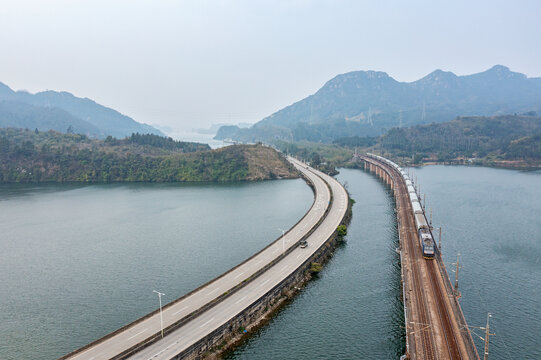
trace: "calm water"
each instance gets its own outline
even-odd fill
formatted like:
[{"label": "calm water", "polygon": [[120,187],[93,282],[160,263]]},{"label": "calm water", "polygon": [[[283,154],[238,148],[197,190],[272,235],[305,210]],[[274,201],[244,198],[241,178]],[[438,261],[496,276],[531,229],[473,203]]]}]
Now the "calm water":
[{"label": "calm water", "polygon": [[[161,290],[172,300],[241,261],[279,235],[277,228],[292,225],[306,212],[312,201],[311,191],[301,180],[231,185],[118,185],[75,187],[0,187],[0,279],[2,290],[0,297],[0,359],[30,359],[55,358],[108,332],[157,307],[157,301],[151,289]],[[416,170],[422,193],[428,193],[427,206],[434,209],[434,226],[443,226],[443,256],[449,269],[459,251],[461,255],[460,287],[463,295],[461,303],[470,326],[484,326],[487,312],[494,313],[490,327],[497,335],[491,338],[491,359],[541,359],[541,299],[541,173],[479,168],[433,166]],[[348,188],[356,202],[346,244],[336,250],[334,257],[317,279],[313,281],[266,326],[230,355],[230,359],[397,359],[403,352],[403,318],[400,294],[396,226],[393,197],[379,180],[364,171],[344,169],[338,177]]]},{"label": "calm water", "polygon": [[395,250],[398,245],[394,201],[391,194],[378,179],[367,173],[356,170],[342,169],[338,178],[343,183],[347,181],[350,194],[356,202],[353,208],[353,218],[348,230],[347,243],[336,250],[334,256],[315,281],[310,282],[297,298],[292,302],[243,346],[230,355],[228,359],[398,359],[403,352],[403,311],[400,299],[400,278],[399,257]]},{"label": "calm water", "polygon": [[278,228],[288,228],[298,221],[311,206],[314,194],[301,179],[255,183],[184,185],[163,185],[157,184],[72,186],[0,186],[0,359],[54,359],[103,335],[157,308],[159,303],[153,288],[165,293],[164,301],[169,302],[227,270],[262,248],[281,234]]},{"label": "calm water", "polygon": [[[427,193],[427,207],[433,207],[433,226],[443,227],[443,254],[448,271],[453,267],[452,263],[456,260],[456,254],[460,252],[461,266],[459,284],[462,294],[461,305],[470,326],[485,326],[487,313],[492,313],[491,330],[497,334],[491,338],[489,359],[541,359],[541,172],[523,172],[508,170],[471,167],[431,166],[413,171],[421,186],[421,192]],[[473,335],[479,350],[483,349],[484,344],[477,336]],[[453,280],[455,273],[449,272]]]},{"label": "calm water", "polygon": [[[484,326],[487,312],[494,313],[490,327],[497,335],[491,338],[490,359],[541,359],[541,233],[541,172],[524,172],[483,168],[431,166],[415,171],[423,192],[428,194],[427,208],[434,207],[434,225],[443,227],[443,249],[447,267],[451,269],[457,252],[461,252],[460,288],[463,294],[461,303],[469,325]],[[403,352],[402,305],[399,299],[400,270],[396,264],[398,257],[394,251],[397,243],[395,218],[392,211],[393,200],[382,184],[371,175],[361,171],[343,169],[338,177],[342,182],[347,181],[351,195],[356,201],[353,211],[353,220],[348,230],[347,245],[337,250],[330,264],[322,272],[319,279],[310,283],[303,292],[263,329],[228,358],[236,359],[397,359]],[[482,350],[483,343],[474,335],[478,348]]]}]

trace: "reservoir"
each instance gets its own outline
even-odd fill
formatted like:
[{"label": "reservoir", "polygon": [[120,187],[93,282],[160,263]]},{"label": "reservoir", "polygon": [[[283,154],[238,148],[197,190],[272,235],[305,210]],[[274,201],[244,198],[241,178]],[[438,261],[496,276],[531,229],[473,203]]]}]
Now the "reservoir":
[{"label": "reservoir", "polygon": [[[312,204],[312,192],[301,179],[257,183],[215,184],[159,184],[62,186],[0,186],[0,281],[2,288],[0,301],[0,359],[53,359],[89,342],[157,308],[158,302],[154,289],[164,292],[166,302],[173,300],[240,262],[279,236],[282,228],[289,227],[300,219]],[[429,166],[410,171],[427,195],[427,208],[433,208],[433,226],[443,228],[443,256],[452,280],[456,254],[460,251],[460,303],[470,326],[485,326],[487,312],[492,312],[490,359],[541,359],[539,347],[541,295],[541,173],[474,167]],[[355,203],[346,243],[336,249],[334,256],[320,274],[312,281],[265,326],[226,357],[230,359],[396,359],[404,352],[404,323],[401,296],[396,218],[392,194],[375,176],[359,170],[341,169],[338,179],[346,185]],[[482,341],[473,334],[478,349],[482,349]]]},{"label": "reservoir", "polygon": [[302,179],[290,180],[224,184],[115,184],[82,186],[68,185],[0,185],[0,360],[33,359],[55,359],[104,335],[158,308],[158,298],[153,290],[164,292],[163,303],[172,301],[229,269],[261,249],[281,235],[281,229],[289,229],[307,212],[313,201],[313,193]]},{"label": "reservoir", "polygon": [[[490,330],[497,335],[490,338],[489,359],[540,359],[541,306],[541,173],[477,167],[428,166],[410,171],[421,185],[421,192],[427,194],[427,208],[433,208],[433,226],[443,228],[443,251],[445,263],[452,280],[456,253],[461,252],[459,288],[462,292],[461,305],[470,326],[485,327],[487,312],[493,313]],[[341,169],[338,179],[347,185],[350,195],[355,201],[352,221],[348,229],[347,243],[336,251],[333,258],[315,281],[309,282],[303,292],[272,320],[270,324],[229,355],[229,359],[398,359],[404,351],[403,311],[400,296],[400,270],[395,250],[398,245],[394,200],[389,191],[375,176],[360,170]],[[481,356],[484,344],[476,335],[472,335]],[[483,330],[472,329],[484,338]]]}]

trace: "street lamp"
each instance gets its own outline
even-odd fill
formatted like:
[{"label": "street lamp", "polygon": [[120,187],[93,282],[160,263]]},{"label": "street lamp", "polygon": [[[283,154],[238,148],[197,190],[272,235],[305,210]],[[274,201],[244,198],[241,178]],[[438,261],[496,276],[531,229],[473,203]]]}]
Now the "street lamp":
[{"label": "street lamp", "polygon": [[153,290],[153,292],[158,294],[159,300],[160,309],[160,313],[161,331],[161,335],[162,339],[164,335],[163,332],[163,322],[162,309],[161,296],[166,295],[163,293],[159,292],[155,290]]},{"label": "street lamp", "polygon": [[285,252],[285,240],[284,238],[285,234],[285,230],[284,230],[280,228],[277,229],[281,231],[282,231],[282,239],[283,251],[283,255]]}]

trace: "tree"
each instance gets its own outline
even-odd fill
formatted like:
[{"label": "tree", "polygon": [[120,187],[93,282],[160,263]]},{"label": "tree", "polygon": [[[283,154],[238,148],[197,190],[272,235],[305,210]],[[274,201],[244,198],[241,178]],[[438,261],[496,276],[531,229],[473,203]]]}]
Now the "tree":
[{"label": "tree", "polygon": [[339,225],[337,228],[337,233],[340,238],[342,238],[347,235],[347,229],[346,225]]},{"label": "tree", "polygon": [[313,152],[311,158],[311,162],[312,166],[316,166],[320,165],[321,162],[321,158],[319,154],[315,152]]}]

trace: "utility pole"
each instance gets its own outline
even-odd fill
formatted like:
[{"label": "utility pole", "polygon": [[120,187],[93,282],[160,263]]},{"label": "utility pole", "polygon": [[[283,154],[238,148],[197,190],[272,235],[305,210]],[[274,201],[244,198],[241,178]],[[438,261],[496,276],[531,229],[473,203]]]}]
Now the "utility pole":
[{"label": "utility pole", "polygon": [[489,339],[490,335],[495,335],[495,333],[493,333],[491,334],[489,330],[489,320],[492,316],[489,312],[487,315],[487,322],[485,330],[485,337],[484,342],[485,340],[484,355],[484,360],[488,360],[489,348]]},{"label": "utility pole", "polygon": [[455,277],[455,282],[454,286],[455,290],[455,295],[458,296],[459,296],[458,285],[459,267],[459,257],[460,253],[458,253],[457,256],[456,264]]},{"label": "utility pole", "polygon": [[442,252],[442,247],[441,249],[442,243],[442,229],[440,225],[439,230],[439,243],[438,248],[439,246],[440,256]]},{"label": "utility pole", "polygon": [[158,294],[159,298],[160,311],[160,315],[161,331],[161,335],[162,339],[164,337],[163,326],[163,322],[162,307],[161,296],[165,295],[165,294],[155,290],[153,290],[153,292]]},{"label": "utility pole", "polygon": [[487,320],[486,327],[467,326],[470,328],[474,328],[478,329],[485,330],[485,336],[484,338],[480,336],[474,332],[471,332],[474,334],[482,340],[483,340],[485,344],[484,351],[484,355],[483,360],[488,360],[489,350],[489,340],[490,336],[493,336],[497,334],[493,333],[490,333],[490,330],[489,321],[492,316],[492,314],[488,313],[487,316]]}]

